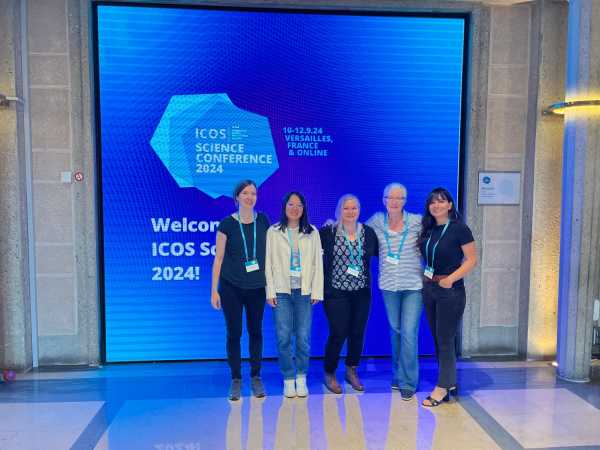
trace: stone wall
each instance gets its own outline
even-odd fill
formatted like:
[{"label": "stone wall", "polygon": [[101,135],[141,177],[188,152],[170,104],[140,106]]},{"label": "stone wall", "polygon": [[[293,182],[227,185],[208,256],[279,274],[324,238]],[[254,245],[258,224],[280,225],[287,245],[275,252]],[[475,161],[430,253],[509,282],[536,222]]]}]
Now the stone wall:
[{"label": "stone wall", "polygon": [[[35,229],[36,276],[40,364],[85,364],[99,362],[99,306],[97,288],[95,203],[94,198],[94,151],[90,138],[92,130],[87,30],[87,2],[63,0],[28,0],[29,82],[31,105],[33,176],[33,205]],[[83,182],[75,182],[71,175],[81,171],[84,176]],[[63,173],[68,177],[62,180]]]}]

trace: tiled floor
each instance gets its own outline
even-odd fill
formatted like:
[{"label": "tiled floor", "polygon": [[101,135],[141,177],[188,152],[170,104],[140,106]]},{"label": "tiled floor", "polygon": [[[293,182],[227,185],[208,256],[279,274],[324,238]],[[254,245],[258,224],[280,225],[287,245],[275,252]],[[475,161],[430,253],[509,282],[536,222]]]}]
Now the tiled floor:
[{"label": "tiled floor", "polygon": [[548,389],[514,389],[497,391],[489,390],[475,392],[471,395],[485,410],[525,448],[540,447],[556,447],[574,445],[583,446],[600,445],[600,410],[566,389],[562,388]]},{"label": "tiled floor", "polygon": [[94,401],[90,402],[62,402],[40,403],[0,403],[0,449],[67,449],[72,445],[101,407],[104,402]]},{"label": "tiled floor", "polygon": [[461,362],[459,366],[460,400],[430,410],[419,405],[435,381],[435,364],[430,360],[421,361],[421,385],[417,398],[407,402],[389,388],[390,362],[384,359],[365,360],[361,375],[368,390],[361,395],[348,388],[341,396],[325,393],[321,384],[321,361],[313,361],[309,375],[310,396],[306,399],[286,399],[282,397],[281,379],[275,361],[265,361],[263,375],[269,396],[262,400],[252,399],[246,382],[242,402],[227,402],[228,370],[223,362],[113,365],[96,369],[32,373],[19,376],[16,382],[0,384],[0,450],[105,449],[201,450],[208,449],[446,449],[547,448],[600,449],[600,383],[572,384],[555,379],[553,367],[544,362]]}]

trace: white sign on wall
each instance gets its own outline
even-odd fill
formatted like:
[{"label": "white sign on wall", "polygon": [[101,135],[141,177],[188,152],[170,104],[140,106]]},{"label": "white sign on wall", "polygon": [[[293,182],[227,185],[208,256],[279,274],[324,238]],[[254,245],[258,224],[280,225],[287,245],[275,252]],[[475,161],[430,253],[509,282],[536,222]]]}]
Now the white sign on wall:
[{"label": "white sign on wall", "polygon": [[479,175],[478,205],[518,205],[520,202],[521,172],[507,172],[481,171]]}]

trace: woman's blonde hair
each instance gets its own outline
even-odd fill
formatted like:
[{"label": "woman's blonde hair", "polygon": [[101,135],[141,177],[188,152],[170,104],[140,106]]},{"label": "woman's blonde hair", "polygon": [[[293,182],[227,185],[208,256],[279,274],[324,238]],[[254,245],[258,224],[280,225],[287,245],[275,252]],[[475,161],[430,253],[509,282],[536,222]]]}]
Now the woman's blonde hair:
[{"label": "woman's blonde hair", "polygon": [[341,196],[338,201],[335,212],[336,225],[340,223],[341,215],[341,211],[345,202],[349,200],[354,200],[357,204],[357,205],[360,212],[361,206],[360,201],[357,196],[351,193],[348,193]]}]

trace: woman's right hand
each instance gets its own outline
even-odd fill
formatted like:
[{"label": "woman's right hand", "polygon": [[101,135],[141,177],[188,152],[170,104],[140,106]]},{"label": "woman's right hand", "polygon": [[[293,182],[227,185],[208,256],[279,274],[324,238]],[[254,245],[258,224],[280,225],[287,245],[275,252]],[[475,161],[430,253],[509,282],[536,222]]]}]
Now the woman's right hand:
[{"label": "woman's right hand", "polygon": [[267,298],[266,300],[269,305],[274,308],[277,306],[277,299],[275,298]]},{"label": "woman's right hand", "polygon": [[213,291],[211,294],[211,303],[212,307],[216,310],[220,310],[221,308],[221,303],[220,294],[217,292],[219,291]]}]

